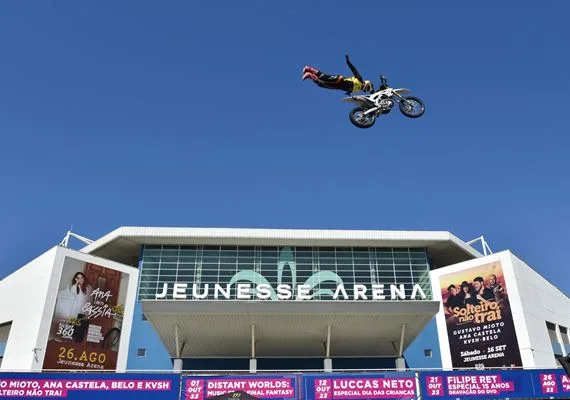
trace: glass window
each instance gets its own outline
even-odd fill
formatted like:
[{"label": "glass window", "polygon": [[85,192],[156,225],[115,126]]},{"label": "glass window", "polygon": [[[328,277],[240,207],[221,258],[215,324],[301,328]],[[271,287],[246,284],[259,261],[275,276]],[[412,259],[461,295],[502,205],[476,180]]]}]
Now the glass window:
[{"label": "glass window", "polygon": [[[351,265],[340,264],[336,266],[336,270],[337,274],[344,278],[346,276],[353,276],[353,266]],[[320,270],[325,270],[325,267],[324,269],[322,265]],[[334,271],[334,268],[331,269]]]},{"label": "glass window", "polygon": [[334,257],[327,257],[319,256],[319,264],[321,265],[334,266],[336,263],[336,258]]},{"label": "glass window", "polygon": [[225,256],[220,257],[220,263],[227,264],[236,264],[238,259],[237,256],[237,255],[232,256],[228,256],[224,255]]},{"label": "glass window", "polygon": [[153,256],[156,257],[160,257],[162,250],[160,249],[156,249],[158,250],[144,250],[144,255],[147,257]]},{"label": "glass window", "polygon": [[201,259],[202,263],[211,263],[218,264],[220,257],[217,255],[204,255]]},{"label": "glass window", "polygon": [[253,256],[247,257],[249,256],[243,256],[240,254],[238,258],[238,264],[241,270],[242,269],[248,269],[252,267],[254,263],[254,258]]},{"label": "glass window", "polygon": [[[263,278],[253,277],[256,283],[266,280],[275,288],[280,283],[301,285],[319,271],[330,271],[339,275],[352,299],[352,287],[353,283],[366,284],[375,283],[389,285],[397,282],[405,284],[407,294],[412,292],[414,283],[419,283],[425,293],[431,298],[431,287],[426,249],[418,248],[321,247],[263,246],[201,245],[175,246],[164,246],[144,245],[141,267],[141,282],[138,293],[141,298],[148,295],[152,298],[154,291],[162,288],[161,283],[177,281],[191,283],[227,284],[237,272],[250,270],[260,274]],[[294,259],[283,269],[281,279],[277,276],[281,253],[285,249],[292,252]],[[318,288],[336,291],[336,283],[331,281],[320,284]],[[330,295],[318,295],[318,299],[330,299]],[[235,288],[231,287],[232,295],[235,296]],[[293,282],[293,271],[297,280]],[[212,290],[209,298],[214,295]]]},{"label": "glass window", "polygon": [[568,335],[568,330],[566,327],[560,326],[559,325],[560,334],[561,332],[562,340],[563,344],[568,345],[570,345],[570,338]]},{"label": "glass window", "polygon": [[160,264],[156,263],[152,263],[146,264],[146,263],[142,265],[141,270],[141,274],[146,273],[148,274],[157,273],[160,267]]},{"label": "glass window", "polygon": [[161,254],[161,258],[170,257],[177,258],[179,255],[179,250],[163,250]]},{"label": "glass window", "polygon": [[160,256],[146,256],[146,254],[143,258],[143,263],[159,263],[160,261]]},{"label": "glass window", "polygon": [[223,252],[236,252],[238,248],[238,246],[224,245],[219,249]]},{"label": "glass window", "polygon": [[189,264],[178,264],[178,269],[180,273],[192,272],[195,270],[196,266],[196,264],[191,263],[193,264],[187,263]]},{"label": "glass window", "polygon": [[548,329],[549,336],[552,342],[553,341],[558,342],[557,336],[556,333],[556,328],[555,324],[546,321],[547,331]]}]

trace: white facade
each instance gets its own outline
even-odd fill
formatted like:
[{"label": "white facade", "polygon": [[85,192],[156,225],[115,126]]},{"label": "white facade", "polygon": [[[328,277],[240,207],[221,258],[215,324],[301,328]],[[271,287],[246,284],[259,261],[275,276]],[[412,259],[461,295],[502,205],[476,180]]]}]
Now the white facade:
[{"label": "white facade", "polygon": [[41,370],[57,296],[64,263],[68,259],[96,264],[117,270],[129,275],[127,293],[122,327],[121,344],[117,360],[117,371],[126,369],[128,350],[138,279],[138,269],[62,247],[57,246],[52,248],[13,273],[0,282],[0,335],[5,336],[6,346],[1,366],[2,370],[24,371]]},{"label": "white facade", "polygon": [[39,368],[43,358],[34,349],[39,348],[42,328],[46,329],[49,321],[43,319],[46,303],[50,302],[48,293],[51,281],[58,278],[54,269],[58,249],[54,247],[4,279],[0,284],[0,324],[11,324],[5,326],[7,341],[1,368],[12,370],[26,370]]},{"label": "white facade", "polygon": [[431,271],[430,273],[433,290],[433,298],[440,301],[440,309],[436,318],[443,369],[449,369],[453,368],[444,308],[440,286],[440,277],[496,262],[501,263],[509,298],[510,306],[523,368],[554,368],[558,367],[547,325],[547,321],[557,327],[557,334],[559,354],[564,355],[563,343],[568,343],[568,338],[563,338],[559,327],[564,327],[570,329],[570,298],[545,279],[509,250]]},{"label": "white facade", "polygon": [[[553,346],[561,356],[567,355],[562,344],[570,342],[569,332],[570,326],[570,299],[563,293],[519,258],[509,252],[519,290],[519,298],[523,312],[524,320],[529,339],[529,344],[533,356],[534,366],[539,367],[556,367],[556,362],[553,355]],[[545,322],[550,322],[556,326],[557,339],[558,343],[552,343]],[[567,327],[564,339],[560,327]]]}]

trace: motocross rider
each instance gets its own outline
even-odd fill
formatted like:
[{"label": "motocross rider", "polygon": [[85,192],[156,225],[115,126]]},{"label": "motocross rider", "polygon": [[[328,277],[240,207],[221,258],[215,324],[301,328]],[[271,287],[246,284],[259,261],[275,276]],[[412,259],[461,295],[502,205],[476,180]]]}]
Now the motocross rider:
[{"label": "motocross rider", "polygon": [[319,70],[310,66],[306,66],[303,70],[303,75],[302,80],[311,79],[317,86],[325,88],[345,91],[349,95],[352,93],[360,91],[372,93],[374,90],[372,83],[368,80],[364,80],[358,71],[350,61],[348,55],[345,55],[346,61],[354,76],[350,77],[345,77],[341,75],[332,75],[326,74]]}]

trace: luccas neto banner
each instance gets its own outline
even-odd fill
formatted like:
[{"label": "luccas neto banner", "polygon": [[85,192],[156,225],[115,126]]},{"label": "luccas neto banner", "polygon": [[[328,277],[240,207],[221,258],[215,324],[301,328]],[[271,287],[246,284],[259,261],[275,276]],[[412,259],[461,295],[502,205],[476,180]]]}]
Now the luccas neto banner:
[{"label": "luccas neto banner", "polygon": [[513,367],[522,366],[519,348],[513,321],[507,288],[501,263],[497,261],[492,263],[461,270],[450,274],[444,275],[439,278],[445,315],[449,346],[453,368],[478,367]]},{"label": "luccas neto banner", "polygon": [[174,374],[126,374],[61,373],[57,374],[45,373],[7,373],[0,375],[0,398],[24,400],[29,399],[35,399],[98,400],[143,400],[147,399],[160,400],[178,400],[180,375]]},{"label": "luccas neto banner", "polygon": [[117,270],[69,258],[64,261],[43,364],[43,369],[90,370],[116,370],[118,352],[121,339],[122,320],[128,285],[129,275]]},{"label": "luccas neto banner", "polygon": [[297,399],[297,378],[292,375],[259,375],[254,376],[219,376],[215,377],[199,376],[187,376],[182,379],[183,400],[252,400],[256,399],[267,400],[293,400]]},{"label": "luccas neto banner", "polygon": [[374,400],[378,399],[387,400],[396,400],[417,399],[417,393],[416,381],[414,373],[386,373],[382,374],[353,374],[337,375],[333,374],[313,375],[304,376],[304,386],[305,400]]}]

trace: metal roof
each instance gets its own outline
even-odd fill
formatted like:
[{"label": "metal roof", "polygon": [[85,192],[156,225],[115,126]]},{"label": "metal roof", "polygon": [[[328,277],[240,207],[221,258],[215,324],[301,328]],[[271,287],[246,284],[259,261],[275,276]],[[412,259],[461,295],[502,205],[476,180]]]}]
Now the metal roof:
[{"label": "metal roof", "polygon": [[295,246],[340,246],[389,247],[425,247],[432,262],[432,268],[437,268],[483,256],[478,251],[447,231],[403,231],[381,230],[328,230],[306,229],[261,229],[239,228],[196,228],[174,227],[120,227],[81,249],[81,251],[130,265],[136,266],[142,244],[187,245],[191,244],[280,246],[284,245]]}]

